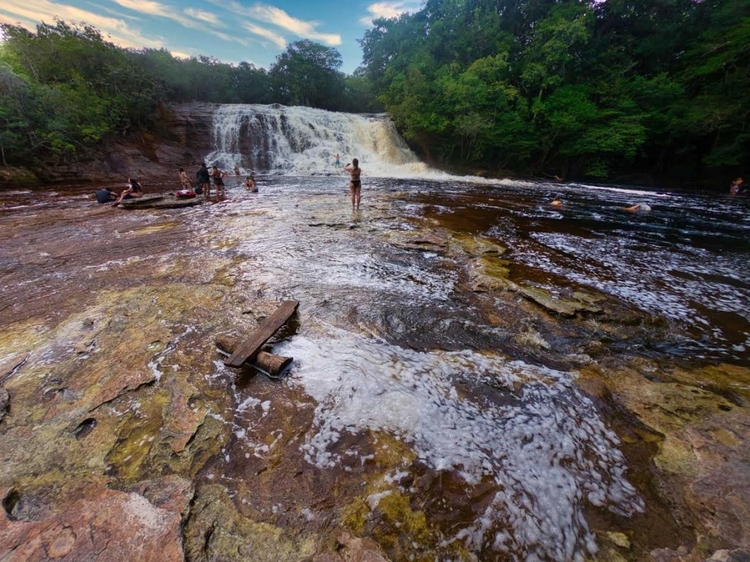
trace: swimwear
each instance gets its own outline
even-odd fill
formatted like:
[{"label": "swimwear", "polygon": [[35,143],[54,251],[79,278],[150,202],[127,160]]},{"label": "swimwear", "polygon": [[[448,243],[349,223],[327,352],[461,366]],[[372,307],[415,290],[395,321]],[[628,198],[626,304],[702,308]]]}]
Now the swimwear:
[{"label": "swimwear", "polygon": [[352,186],[355,188],[360,188],[361,186],[361,180],[351,180]]},{"label": "swimwear", "polygon": [[219,177],[215,177],[214,180],[214,184],[218,186],[219,185],[223,186],[224,184],[223,179]]}]

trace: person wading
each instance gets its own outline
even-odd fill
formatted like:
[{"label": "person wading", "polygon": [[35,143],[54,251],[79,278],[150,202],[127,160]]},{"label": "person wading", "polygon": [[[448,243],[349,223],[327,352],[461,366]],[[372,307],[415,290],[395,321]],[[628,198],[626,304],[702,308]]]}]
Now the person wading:
[{"label": "person wading", "polygon": [[350,173],[350,177],[349,188],[352,206],[353,210],[359,210],[361,197],[361,174],[362,170],[359,166],[359,162],[357,158],[354,158],[351,164],[347,164],[343,169]]}]

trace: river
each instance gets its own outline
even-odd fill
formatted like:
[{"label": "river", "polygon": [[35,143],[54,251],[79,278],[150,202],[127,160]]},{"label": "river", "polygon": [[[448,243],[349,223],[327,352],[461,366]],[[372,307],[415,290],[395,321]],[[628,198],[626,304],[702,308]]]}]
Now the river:
[{"label": "river", "polygon": [[[230,177],[226,200],[183,210],[161,211],[183,224],[184,232],[138,257],[156,275],[151,259],[170,260],[180,255],[180,237],[191,237],[183,252],[228,263],[232,290],[274,302],[289,299],[301,301],[298,315],[273,352],[294,357],[294,364],[280,380],[243,376],[233,383],[234,408],[212,413],[231,429],[233,437],[199,475],[204,482],[221,482],[232,498],[259,519],[279,522],[279,512],[294,510],[305,493],[294,488],[261,501],[246,480],[283,445],[299,463],[344,479],[377,463],[379,445],[396,440],[409,450],[383,474],[390,489],[365,495],[371,509],[396,492],[421,505],[431,527],[439,530],[438,553],[456,544],[487,559],[580,560],[597,552],[597,536],[589,521],[591,509],[648,522],[649,499],[633,480],[621,439],[613,428],[625,422],[609,417],[576,384],[579,367],[596,362],[621,364],[640,356],[656,365],[689,368],[722,363],[749,367],[750,325],[750,217],[747,201],[718,194],[579,184],[482,180],[444,176],[399,178],[370,177],[364,162],[362,210],[351,211],[344,176],[259,175],[259,194],[247,193]],[[163,214],[96,208],[89,186],[72,185],[40,190],[17,190],[0,193],[0,219],[6,225],[39,222],[37,233],[106,228],[106,220],[118,232],[135,224],[162,223]],[[622,331],[598,330],[598,312],[580,312],[572,319],[544,310],[515,290],[477,290],[466,274],[477,254],[453,248],[465,236],[502,248],[491,256],[509,269],[507,281],[564,298],[579,292],[603,298],[629,319]],[[50,291],[57,284],[88,286],[93,271],[115,272],[125,261],[114,252],[77,265],[74,257],[52,270],[17,266],[22,242],[15,240],[4,253],[7,267],[2,292],[6,321],[21,321],[11,302],[35,285]],[[294,431],[273,416],[280,396],[308,418]],[[209,384],[224,385],[236,375],[217,358],[205,376]],[[303,509],[312,527],[322,514],[335,509],[314,503]],[[649,205],[649,212],[628,212],[624,208],[637,203]],[[147,191],[173,187],[144,181]],[[446,474],[449,481],[436,487],[435,474]]]}]

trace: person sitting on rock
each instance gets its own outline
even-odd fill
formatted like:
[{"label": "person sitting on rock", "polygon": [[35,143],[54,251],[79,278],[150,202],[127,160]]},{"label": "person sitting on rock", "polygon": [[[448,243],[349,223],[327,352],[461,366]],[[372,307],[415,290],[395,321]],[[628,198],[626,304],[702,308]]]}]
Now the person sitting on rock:
[{"label": "person sitting on rock", "polygon": [[127,189],[123,190],[120,195],[118,199],[113,203],[113,206],[118,206],[123,199],[129,199],[141,197],[143,194],[143,189],[140,183],[134,178],[128,177],[128,185]]},{"label": "person sitting on rock", "polygon": [[108,187],[104,188],[104,187],[97,190],[96,195],[96,199],[99,204],[103,204],[108,203],[114,201],[117,197],[111,188]]}]

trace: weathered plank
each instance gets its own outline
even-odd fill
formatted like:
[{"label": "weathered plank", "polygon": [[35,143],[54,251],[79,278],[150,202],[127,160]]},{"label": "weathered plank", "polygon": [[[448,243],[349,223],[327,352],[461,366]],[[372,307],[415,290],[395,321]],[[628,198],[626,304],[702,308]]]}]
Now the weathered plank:
[{"label": "weathered plank", "polygon": [[229,358],[225,361],[225,365],[233,367],[239,367],[246,361],[255,357],[262,347],[281,326],[287,322],[299,305],[298,301],[293,300],[289,301],[284,301],[272,315],[264,320],[254,333],[237,347]]}]

